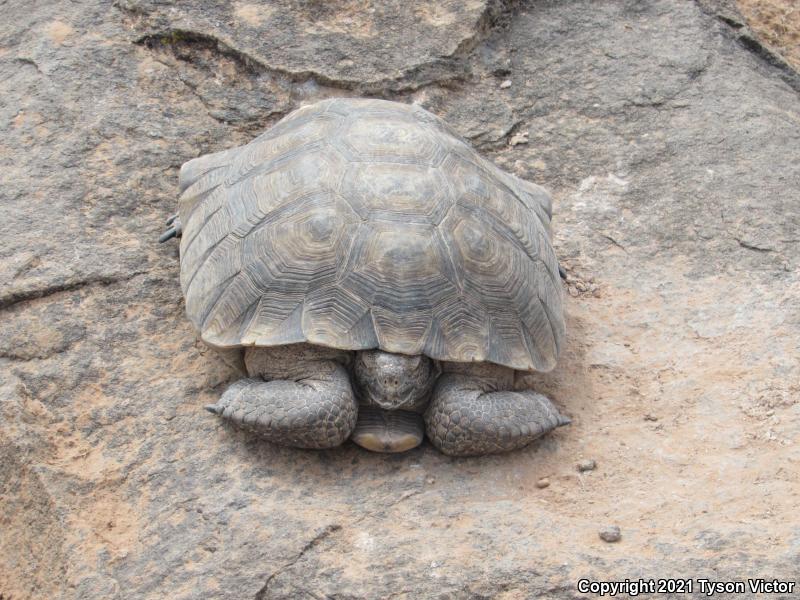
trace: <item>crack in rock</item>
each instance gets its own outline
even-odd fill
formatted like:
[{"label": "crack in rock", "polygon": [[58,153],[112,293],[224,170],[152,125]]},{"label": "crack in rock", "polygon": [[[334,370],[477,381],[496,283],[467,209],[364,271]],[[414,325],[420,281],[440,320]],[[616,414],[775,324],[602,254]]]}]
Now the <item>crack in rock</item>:
[{"label": "crack in rock", "polygon": [[271,574],[269,576],[262,587],[255,595],[254,600],[266,600],[271,582],[279,575],[286,570],[290,568],[302,558],[307,552],[311,550],[323,541],[333,533],[343,528],[338,524],[330,524],[305,544],[295,557],[285,564],[280,567]]},{"label": "crack in rock", "polygon": [[422,492],[422,490],[420,489],[405,490],[397,499],[387,504],[377,511],[367,513],[357,518],[348,524],[348,526],[356,525],[367,519],[382,513],[396,506],[407,499]]},{"label": "crack in rock", "polygon": [[30,289],[24,290],[12,291],[0,296],[0,310],[5,310],[18,304],[32,300],[46,297],[65,292],[75,291],[83,288],[95,286],[107,286],[116,283],[120,283],[128,281],[139,275],[143,274],[147,271],[136,271],[128,275],[120,276],[99,275],[77,280],[69,280],[39,288]]},{"label": "crack in rock", "polygon": [[431,85],[447,86],[468,80],[471,76],[472,52],[496,30],[506,27],[520,2],[516,0],[489,0],[477,20],[470,35],[462,40],[452,52],[406,68],[397,76],[366,82],[357,78],[331,77],[313,69],[297,70],[271,65],[238,48],[231,42],[213,34],[186,28],[165,28],[147,32],[134,39],[132,43],[151,49],[171,50],[174,54],[176,49],[190,47],[209,50],[234,62],[240,72],[250,75],[261,75],[266,74],[287,79],[290,83],[301,84],[312,82],[320,86],[364,94],[383,95],[416,91]]},{"label": "crack in rock", "polygon": [[[254,600],[266,600],[270,585],[276,577],[296,564],[307,553],[313,549],[332,534],[343,529],[343,526],[338,524],[332,524],[327,526],[304,545],[302,549],[288,562],[280,567],[270,574],[264,584],[255,595]],[[372,517],[394,507],[408,499],[422,492],[421,488],[403,491],[394,501],[388,503],[378,511],[366,513],[347,523],[347,527],[352,527],[367,519]]]},{"label": "crack in rock", "polygon": [[46,360],[69,351],[74,344],[73,342],[62,347],[51,349],[50,351],[37,353],[21,353],[17,352],[0,350],[0,359],[4,359],[13,362],[30,362],[36,360]]},{"label": "crack in rock", "polygon": [[793,68],[786,63],[784,59],[761,43],[756,37],[748,32],[744,32],[737,35],[737,42],[747,50],[754,54],[763,61],[769,65],[778,69],[785,75],[791,76],[787,81],[796,91],[800,91],[800,80]]},{"label": "crack in rock", "polygon": [[754,55],[764,63],[778,71],[782,80],[795,91],[800,93],[800,74],[779,55],[761,43],[738,12],[732,12],[733,9],[724,6],[717,0],[695,0],[701,11],[725,25],[726,29],[739,45]]},{"label": "crack in rock", "polygon": [[240,50],[214,35],[186,29],[170,28],[144,34],[132,42],[150,49],[173,50],[182,46],[209,50],[232,60],[240,71],[248,75],[261,75],[266,74],[287,79],[290,83],[301,84],[312,82],[317,85],[347,91],[354,91],[364,94],[383,94],[415,91],[429,85],[444,85],[466,80],[470,74],[466,59],[458,49],[450,56],[438,57],[432,61],[408,68],[398,77],[366,83],[357,79],[332,78],[313,70],[294,71],[289,69],[271,66]]},{"label": "crack in rock", "polygon": [[[40,74],[44,74],[38,63],[31,58],[22,56],[14,59],[17,62],[21,64],[31,66]],[[0,600],[3,598],[0,595]]]},{"label": "crack in rock", "polygon": [[508,146],[511,146],[510,142],[513,136],[518,133],[521,128],[525,123],[520,119],[515,118],[506,129],[496,132],[483,132],[467,137],[475,148],[482,151],[486,151],[499,150]]},{"label": "crack in rock", "polygon": [[754,251],[764,253],[775,252],[774,248],[762,247],[749,243],[739,238],[734,238],[741,247]]},{"label": "crack in rock", "polygon": [[611,236],[603,233],[599,233],[601,237],[609,241],[613,246],[617,247],[627,254],[628,252],[627,248]]},{"label": "crack in rock", "polygon": [[478,46],[485,41],[497,30],[503,29],[509,25],[511,18],[521,4],[520,0],[490,0],[486,5],[483,12],[476,22],[473,34],[462,41],[450,56],[457,57],[466,57]]},{"label": "crack in rock", "polygon": [[250,74],[260,74],[269,70],[276,72],[248,54],[233,47],[212,35],[184,29],[175,28],[162,30],[146,34],[135,39],[133,43],[151,49],[174,49],[177,45],[193,46],[200,49],[208,49],[232,60],[240,70]]},{"label": "crack in rock", "polygon": [[[209,102],[198,90],[198,85],[194,84],[182,77],[178,77],[181,82],[203,106],[210,117],[220,123],[227,124],[228,121],[220,117]],[[272,116],[275,114],[271,112],[268,116]]]}]

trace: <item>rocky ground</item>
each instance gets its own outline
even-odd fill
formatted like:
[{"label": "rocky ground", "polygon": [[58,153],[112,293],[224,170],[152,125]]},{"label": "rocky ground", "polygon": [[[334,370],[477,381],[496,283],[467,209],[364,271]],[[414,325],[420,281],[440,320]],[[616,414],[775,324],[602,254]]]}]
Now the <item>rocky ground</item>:
[{"label": "rocky ground", "polygon": [[[145,0],[73,2],[3,3],[0,30],[0,199],[0,592],[2,600],[146,598],[578,598],[577,580],[670,577],[736,580],[757,577],[797,579],[800,559],[800,336],[800,77],[756,38],[731,0],[446,1],[292,0],[270,3]],[[177,246],[156,244],[164,219],[175,211],[178,168],[191,157],[244,143],[301,103],[337,95],[375,96],[419,103],[446,119],[498,164],[553,191],[555,248],[567,272],[568,346],[554,372],[530,377],[573,422],[524,451],[497,457],[450,460],[426,445],[404,455],[376,456],[351,445],[324,453],[276,448],[226,426],[203,410],[237,375],[201,344],[185,318],[178,280]],[[578,471],[579,460],[596,460],[594,470]]]},{"label": "rocky ground", "polygon": [[800,5],[794,0],[737,0],[737,6],[748,24],[756,34],[770,49],[777,53],[796,69],[800,69]]}]

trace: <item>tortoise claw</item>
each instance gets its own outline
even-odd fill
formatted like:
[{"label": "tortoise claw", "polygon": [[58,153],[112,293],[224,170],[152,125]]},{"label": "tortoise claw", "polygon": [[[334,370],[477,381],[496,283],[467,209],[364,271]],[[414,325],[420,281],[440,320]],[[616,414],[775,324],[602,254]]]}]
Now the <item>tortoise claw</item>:
[{"label": "tortoise claw", "polygon": [[168,229],[159,237],[159,242],[162,243],[167,241],[174,237],[180,237],[182,233],[182,225],[178,215],[176,214],[167,220]]},{"label": "tortoise claw", "polygon": [[165,231],[159,238],[159,243],[163,243],[169,240],[174,237],[177,237],[177,231],[175,227],[171,227]]}]

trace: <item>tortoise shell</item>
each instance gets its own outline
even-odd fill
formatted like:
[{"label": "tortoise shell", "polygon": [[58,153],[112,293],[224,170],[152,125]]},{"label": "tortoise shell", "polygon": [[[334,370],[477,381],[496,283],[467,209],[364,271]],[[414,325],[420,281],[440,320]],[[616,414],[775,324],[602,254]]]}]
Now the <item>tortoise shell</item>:
[{"label": "tortoise shell", "polygon": [[543,189],[507,173],[483,158],[439,118],[417,106],[379,100],[332,99],[299,108],[246,146],[200,157],[184,164],[180,172],[181,280],[188,315],[206,343],[217,347],[272,346],[304,342],[350,350],[379,348],[388,352],[426,355],[434,359],[460,362],[487,361],[523,370],[551,370],[565,336],[558,266],[550,241],[551,199]]}]

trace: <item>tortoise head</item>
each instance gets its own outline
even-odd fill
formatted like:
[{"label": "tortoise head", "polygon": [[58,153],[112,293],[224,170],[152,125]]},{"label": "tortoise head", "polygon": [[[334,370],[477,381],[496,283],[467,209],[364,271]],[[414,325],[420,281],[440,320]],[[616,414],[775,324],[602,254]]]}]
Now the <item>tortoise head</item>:
[{"label": "tortoise head", "polygon": [[355,363],[355,379],[364,403],[376,405],[387,410],[411,410],[421,408],[427,400],[431,390],[439,374],[439,369],[430,358],[422,355],[406,355],[389,353],[378,350],[358,351]]}]

